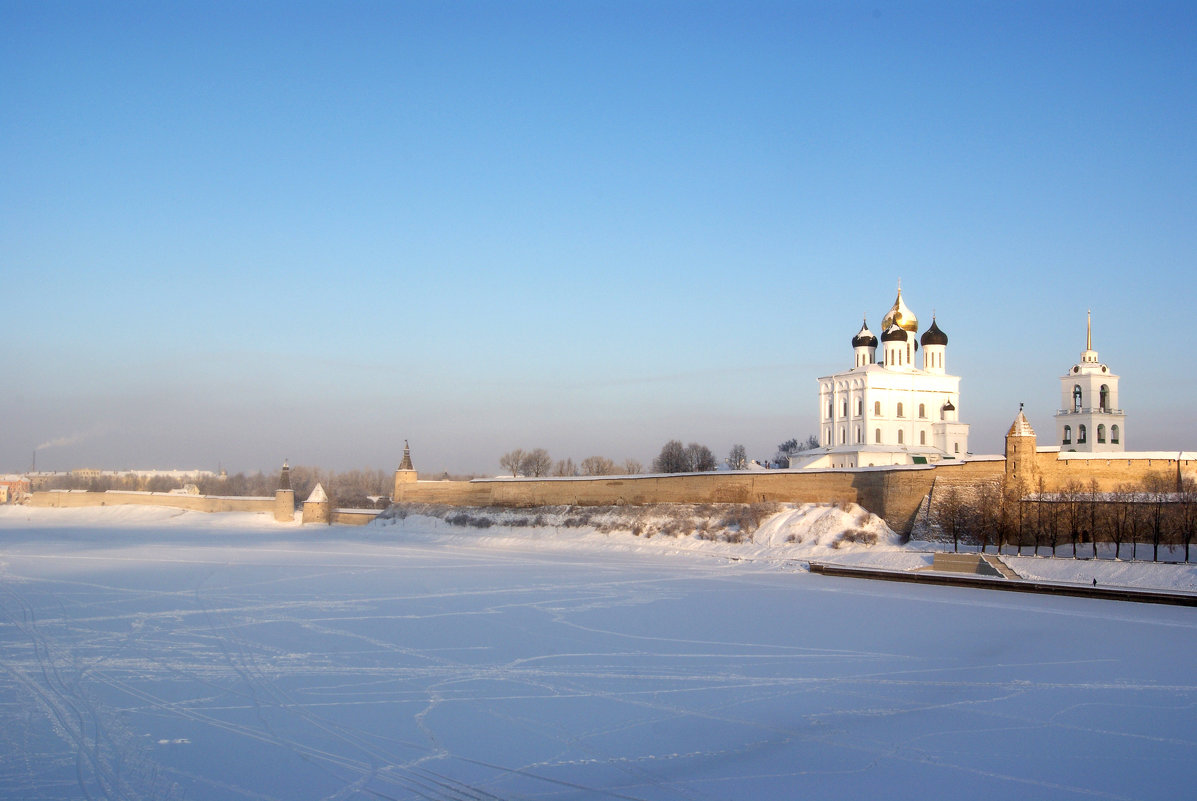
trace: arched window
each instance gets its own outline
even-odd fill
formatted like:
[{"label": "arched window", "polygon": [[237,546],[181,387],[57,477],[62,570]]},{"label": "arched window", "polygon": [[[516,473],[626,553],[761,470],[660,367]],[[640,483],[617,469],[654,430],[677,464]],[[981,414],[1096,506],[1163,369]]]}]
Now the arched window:
[{"label": "arched window", "polygon": [[1073,398],[1074,412],[1080,412],[1082,408],[1082,388],[1078,385],[1074,385]]},{"label": "arched window", "polygon": [[843,412],[843,416],[846,417],[848,416],[848,401],[849,400],[845,399],[842,404]]},{"label": "arched window", "polygon": [[840,444],[845,444],[846,440],[846,429],[842,427],[840,431]]},{"label": "arched window", "polygon": [[833,403],[829,401],[827,409],[827,418],[830,419],[833,417]]},{"label": "arched window", "polygon": [[881,405],[880,401],[875,401],[874,408],[874,413],[877,417],[881,415]]},{"label": "arched window", "polygon": [[902,418],[904,415],[903,403],[899,402],[896,407],[897,417]]},{"label": "arched window", "polygon": [[926,431],[920,431],[920,445],[926,445]]},{"label": "arched window", "polygon": [[856,412],[858,416],[863,414],[863,400],[858,398],[857,403],[857,407]]},{"label": "arched window", "polygon": [[1119,426],[1115,424],[1111,426],[1111,444],[1119,444]]},{"label": "arched window", "polygon": [[920,419],[926,419],[926,413],[925,404],[920,403],[918,409],[918,415]]},{"label": "arched window", "polygon": [[1100,411],[1105,412],[1109,410],[1109,386],[1104,384],[1100,386],[1099,395],[1099,407]]},{"label": "arched window", "polygon": [[855,439],[856,444],[863,444],[861,427],[857,426],[855,434],[856,434]]},{"label": "arched window", "polygon": [[904,444],[904,432],[899,429],[897,437],[898,444]]},{"label": "arched window", "polygon": [[1097,431],[1097,439],[1098,443],[1104,444],[1106,440],[1106,428],[1104,424],[1099,424]]},{"label": "arched window", "polygon": [[1087,435],[1086,426],[1082,424],[1078,426],[1078,430],[1077,441],[1078,444],[1086,443],[1087,439]]},{"label": "arched window", "polygon": [[1072,434],[1072,430],[1070,425],[1065,425],[1063,431],[1062,444],[1066,445],[1071,444]]},{"label": "arched window", "polygon": [[882,440],[881,435],[881,429],[877,428],[875,431],[875,444],[881,444]]}]

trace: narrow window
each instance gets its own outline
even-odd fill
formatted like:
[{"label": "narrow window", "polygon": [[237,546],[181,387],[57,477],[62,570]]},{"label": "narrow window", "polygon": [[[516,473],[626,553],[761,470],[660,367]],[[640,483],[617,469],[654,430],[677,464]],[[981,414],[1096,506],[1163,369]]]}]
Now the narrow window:
[{"label": "narrow window", "polygon": [[875,401],[874,408],[874,413],[877,417],[881,415],[881,405],[880,401]]},{"label": "narrow window", "polygon": [[960,453],[960,447],[959,443],[955,443],[954,450],[955,453],[958,454]]},{"label": "narrow window", "polygon": [[1078,426],[1077,444],[1086,443],[1087,439],[1087,435],[1086,426],[1082,424]]},{"label": "narrow window", "polygon": [[857,403],[857,408],[856,412],[858,416],[863,415],[863,400],[858,398]]},{"label": "narrow window", "polygon": [[845,444],[846,440],[846,429],[842,427],[840,431],[840,444]]},{"label": "narrow window", "polygon": [[926,431],[920,431],[920,445],[926,445]]},{"label": "narrow window", "polygon": [[833,403],[829,401],[827,409],[827,418],[830,419],[833,417]]},{"label": "narrow window", "polygon": [[901,418],[904,416],[904,412],[903,403],[899,402],[897,405],[897,417]]},{"label": "narrow window", "polygon": [[1074,386],[1073,394],[1074,412],[1080,412],[1082,408],[1082,388],[1078,385]]},{"label": "narrow window", "polygon": [[881,435],[881,429],[877,428],[875,431],[875,444],[881,444],[882,440]]},{"label": "narrow window", "polygon": [[861,427],[857,426],[856,429],[856,436],[855,440],[857,444],[863,444]]},{"label": "narrow window", "polygon": [[1099,407],[1100,411],[1105,412],[1109,410],[1109,386],[1104,384],[1100,386],[1099,397]]},{"label": "narrow window", "polygon": [[898,444],[904,444],[904,432],[899,429],[897,437]]},{"label": "narrow window", "polygon": [[1065,425],[1063,431],[1063,435],[1062,444],[1066,445],[1071,444],[1072,431],[1070,425]]},{"label": "narrow window", "polygon": [[920,403],[919,408],[918,415],[920,419],[925,419],[926,415],[925,404]]},{"label": "narrow window", "polygon": [[849,400],[845,399],[842,404],[843,410],[843,416],[846,417],[848,416],[848,401]]},{"label": "narrow window", "polygon": [[1097,439],[1098,443],[1103,444],[1106,442],[1106,428],[1104,424],[1099,424],[1097,431]]},{"label": "narrow window", "polygon": [[1111,425],[1111,444],[1119,444],[1119,425]]},{"label": "narrow window", "polygon": [[827,446],[831,446],[833,443],[831,429],[827,429],[825,433],[824,444]]}]

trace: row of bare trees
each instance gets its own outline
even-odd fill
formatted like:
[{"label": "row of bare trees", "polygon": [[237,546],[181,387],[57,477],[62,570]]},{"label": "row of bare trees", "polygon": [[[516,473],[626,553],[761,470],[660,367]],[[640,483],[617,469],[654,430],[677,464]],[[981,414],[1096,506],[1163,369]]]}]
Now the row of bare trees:
[{"label": "row of bare trees", "polygon": [[554,462],[548,452],[541,447],[531,450],[515,449],[504,454],[499,461],[501,467],[510,472],[512,476],[539,477],[550,476],[559,477],[578,476],[633,475],[641,473],[643,469],[641,463],[633,459],[628,459],[621,463],[617,463],[606,457],[596,455],[583,459],[580,464],[576,464],[571,457]]},{"label": "row of bare trees", "polygon": [[1114,558],[1139,559],[1144,546],[1150,546],[1151,560],[1160,561],[1161,550],[1170,551],[1183,547],[1183,560],[1189,562],[1192,543],[1197,535],[1197,483],[1190,478],[1178,482],[1175,476],[1152,474],[1138,482],[1122,484],[1112,492],[1101,492],[1095,479],[1086,484],[1073,480],[1056,492],[1046,492],[1042,478],[1033,489],[1020,483],[1004,486],[998,482],[965,488],[949,486],[935,492],[933,518],[944,538],[952,541],[955,550],[962,544],[1023,552],[1039,553],[1048,548],[1052,555],[1100,555],[1103,551]]}]

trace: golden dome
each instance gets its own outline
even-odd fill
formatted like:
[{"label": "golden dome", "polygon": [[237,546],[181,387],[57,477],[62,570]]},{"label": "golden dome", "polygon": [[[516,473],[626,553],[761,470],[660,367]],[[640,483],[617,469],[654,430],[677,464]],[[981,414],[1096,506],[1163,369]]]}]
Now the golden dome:
[{"label": "golden dome", "polygon": [[892,324],[896,324],[901,328],[911,333],[918,333],[918,321],[916,316],[906,305],[903,300],[900,286],[899,285],[897,297],[892,307],[882,320],[882,331],[887,330]]}]

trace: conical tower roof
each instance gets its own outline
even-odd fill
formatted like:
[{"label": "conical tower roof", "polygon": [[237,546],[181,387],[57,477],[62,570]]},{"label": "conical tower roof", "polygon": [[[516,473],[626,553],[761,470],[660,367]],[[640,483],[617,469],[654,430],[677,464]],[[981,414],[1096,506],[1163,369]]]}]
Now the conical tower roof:
[{"label": "conical tower roof", "polygon": [[1007,433],[1007,436],[1036,436],[1035,431],[1025,416],[1021,408],[1018,414]]},{"label": "conical tower roof", "polygon": [[397,470],[403,470],[414,471],[414,467],[411,460],[410,451],[407,440],[405,440],[405,445],[402,460]]}]

